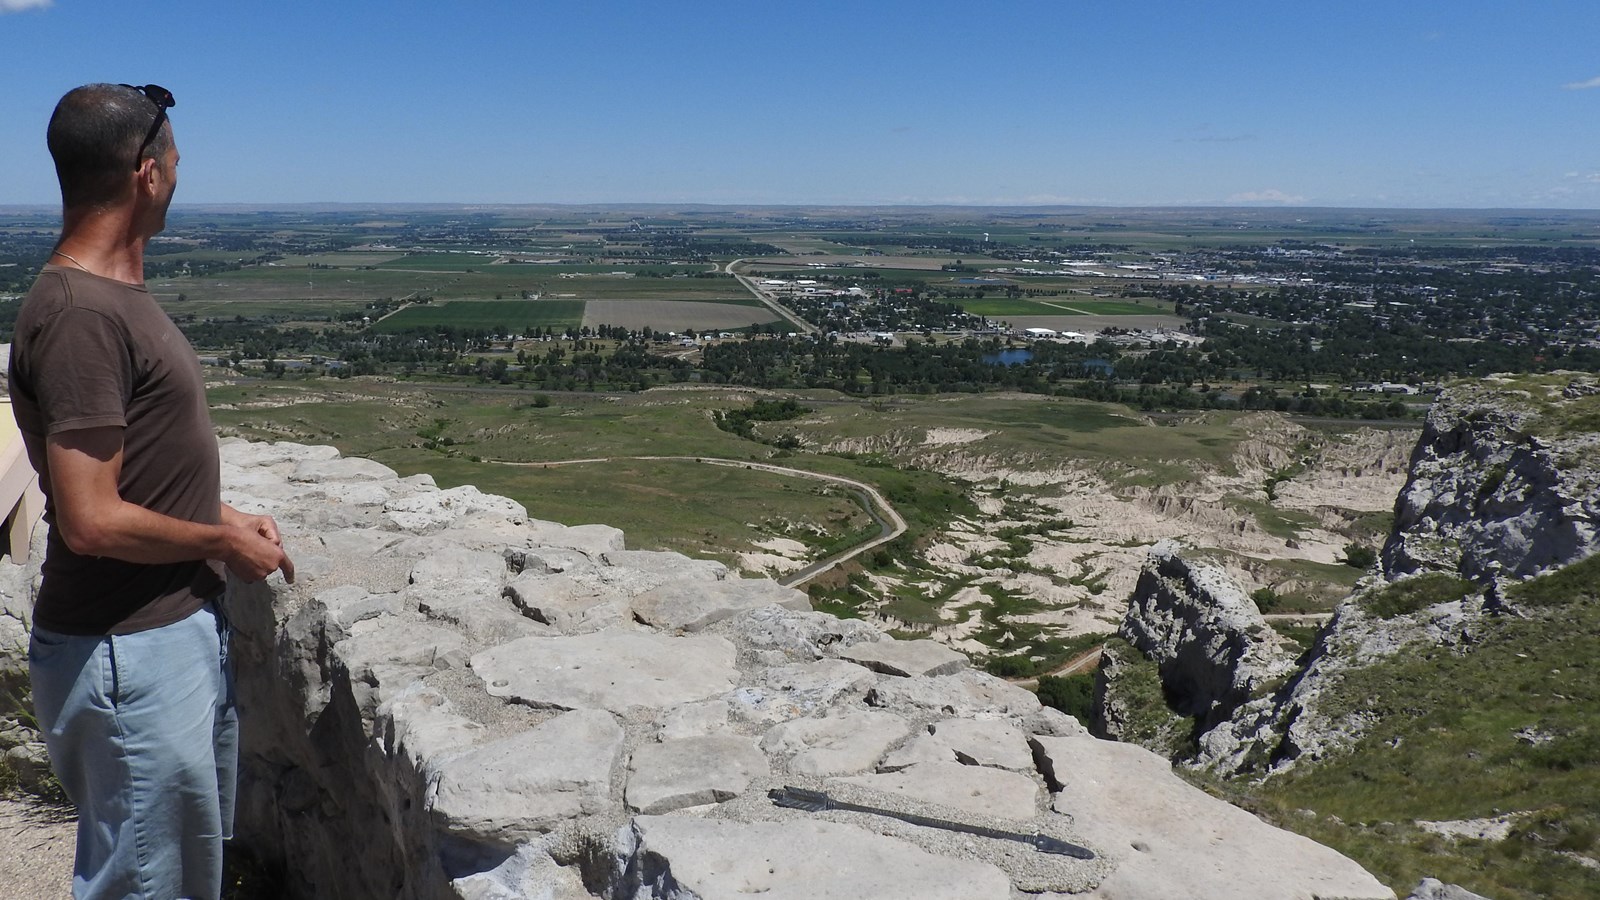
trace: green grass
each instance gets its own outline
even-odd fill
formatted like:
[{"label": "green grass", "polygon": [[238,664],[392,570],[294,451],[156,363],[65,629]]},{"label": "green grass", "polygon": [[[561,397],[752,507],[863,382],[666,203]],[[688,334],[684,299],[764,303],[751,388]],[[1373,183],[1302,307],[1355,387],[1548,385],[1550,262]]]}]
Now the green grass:
[{"label": "green grass", "polygon": [[1304,530],[1318,527],[1319,520],[1310,514],[1299,510],[1278,508],[1269,502],[1238,496],[1232,496],[1227,499],[1229,504],[1253,516],[1263,531],[1273,536],[1285,539],[1297,539]]},{"label": "green grass", "polygon": [[463,271],[482,270],[496,265],[494,255],[459,253],[421,253],[390,258],[381,263],[381,267],[387,269],[400,269],[446,271]]},{"label": "green grass", "polygon": [[[1215,413],[1155,425],[1122,406],[1063,398],[969,395],[937,398],[900,398],[893,404],[830,404],[808,420],[793,424],[793,431],[820,444],[845,439],[869,442],[876,438],[898,447],[896,460],[912,464],[926,451],[921,448],[921,436],[930,428],[965,428],[997,432],[983,441],[965,445],[970,449],[1005,461],[1017,470],[1053,466],[1064,457],[1099,468],[1120,484],[1154,487],[1189,481],[1202,469],[1232,473],[1233,450],[1244,436],[1231,424],[1239,414]],[[909,447],[894,438],[910,434],[916,437]]]},{"label": "green grass", "polygon": [[176,292],[156,294],[157,301],[168,314],[174,317],[193,316],[202,319],[208,318],[230,320],[240,317],[250,320],[267,320],[278,323],[313,322],[335,320],[342,314],[368,315],[368,301],[360,300],[337,301],[300,299],[264,300],[248,302],[192,300],[178,301]]},{"label": "green grass", "polygon": [[[493,460],[534,463],[599,457],[678,456],[768,460],[772,449],[715,428],[710,412],[739,405],[701,392],[655,392],[632,396],[560,396],[547,407],[533,406],[531,393],[514,390],[462,393],[398,384],[363,383],[335,388],[335,402],[322,402],[327,390],[314,384],[250,385],[213,388],[214,419],[227,432],[254,438],[334,444],[347,454],[373,458],[405,474],[429,472],[442,484],[469,484],[522,501],[534,516],[572,524],[603,522],[624,529],[633,547],[670,549],[728,559],[729,549],[747,549],[754,540],[778,534],[799,538],[810,528],[816,537],[804,539],[818,550],[837,549],[842,538],[875,530],[858,500],[849,491],[798,477],[687,462],[629,460],[546,469],[504,466]],[[962,487],[939,475],[798,452],[775,461],[788,466],[861,480],[879,488],[911,526],[897,553],[958,517],[978,514]],[[786,532],[779,523],[792,520],[794,528]]]},{"label": "green grass", "polygon": [[1143,304],[1134,302],[1098,300],[1087,301],[1069,300],[1061,303],[1092,315],[1103,316],[1144,315],[1172,315],[1171,305],[1153,301]]},{"label": "green grass", "polygon": [[[1358,717],[1368,723],[1365,735],[1348,754],[1318,763],[1305,763],[1260,787],[1236,787],[1244,801],[1281,825],[1302,832],[1351,856],[1403,895],[1425,874],[1503,900],[1600,896],[1600,873],[1581,867],[1562,852],[1600,856],[1600,729],[1594,714],[1600,695],[1595,649],[1600,640],[1600,556],[1510,589],[1525,615],[1484,619],[1474,628],[1471,650],[1439,647],[1399,654],[1347,674],[1324,702],[1329,711]],[[1422,832],[1413,822],[1488,817],[1513,811],[1530,814],[1507,842],[1450,841]],[[1293,810],[1314,809],[1311,819]],[[1518,735],[1536,735],[1539,744]]]},{"label": "green grass", "polygon": [[417,328],[433,328],[446,325],[458,328],[489,328],[521,333],[533,328],[549,327],[563,328],[580,324],[584,313],[583,301],[549,300],[471,301],[459,300],[448,302],[408,307],[372,326],[373,331],[391,333]]},{"label": "green grass", "polygon": [[1060,306],[1052,305],[1025,300],[1001,299],[985,299],[981,300],[956,300],[963,310],[971,314],[989,317],[1036,316],[1068,316],[1082,314],[1062,307],[1075,304],[1063,299]]},{"label": "green grass", "polygon": [[1170,757],[1191,748],[1193,721],[1172,712],[1167,706],[1157,665],[1120,637],[1105,638],[1105,654],[1115,660],[1113,664],[1117,674],[1110,689],[1116,702],[1128,715],[1122,723],[1119,740],[1139,745]]},{"label": "green grass", "polygon": [[1362,609],[1379,618],[1388,619],[1415,613],[1434,605],[1461,600],[1478,589],[1470,582],[1444,573],[1427,573],[1400,580],[1359,597],[1356,601]]},{"label": "green grass", "polygon": [[780,534],[796,538],[814,529],[818,540],[835,533],[856,534],[867,517],[851,497],[808,480],[759,471],[675,461],[630,460],[543,469],[495,466],[416,452],[387,454],[380,460],[403,472],[426,471],[442,486],[471,483],[484,491],[508,496],[524,504],[533,517],[571,524],[597,522],[623,528],[630,548],[675,551],[734,564],[737,550],[751,550],[753,543]]}]

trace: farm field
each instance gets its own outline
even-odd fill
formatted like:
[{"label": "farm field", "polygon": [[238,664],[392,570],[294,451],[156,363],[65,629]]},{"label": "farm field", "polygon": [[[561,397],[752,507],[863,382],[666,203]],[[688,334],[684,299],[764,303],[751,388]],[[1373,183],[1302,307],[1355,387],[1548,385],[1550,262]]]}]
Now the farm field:
[{"label": "farm field", "polygon": [[434,328],[446,325],[466,329],[488,329],[497,333],[525,333],[533,329],[548,327],[560,329],[582,323],[585,305],[582,301],[560,300],[520,300],[486,301],[455,300],[447,302],[407,307],[374,324],[372,330],[382,333],[393,333],[418,328]]},{"label": "farm field", "polygon": [[593,300],[585,303],[581,324],[593,327],[604,325],[619,326],[632,329],[652,328],[674,330],[737,329],[778,320],[770,309],[751,298],[748,302],[713,302],[650,300]]}]

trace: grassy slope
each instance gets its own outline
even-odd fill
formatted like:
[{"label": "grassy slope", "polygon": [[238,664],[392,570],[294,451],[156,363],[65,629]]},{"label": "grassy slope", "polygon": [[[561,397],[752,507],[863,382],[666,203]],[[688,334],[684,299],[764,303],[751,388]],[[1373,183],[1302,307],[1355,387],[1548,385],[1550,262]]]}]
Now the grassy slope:
[{"label": "grassy slope", "polygon": [[[1511,596],[1528,614],[1485,621],[1470,652],[1461,655],[1445,647],[1397,655],[1347,677],[1336,689],[1335,703],[1375,720],[1369,732],[1349,756],[1301,768],[1244,793],[1243,801],[1279,823],[1350,854],[1402,894],[1427,874],[1495,898],[1591,898],[1600,895],[1600,871],[1583,867],[1568,854],[1600,855],[1600,687],[1595,651],[1600,650],[1600,556],[1516,588]],[[1506,842],[1451,841],[1420,830],[1413,822],[1480,818],[1515,812],[1529,812]],[[1518,734],[1549,738],[1537,746]]]},{"label": "grassy slope", "polygon": [[772,449],[717,429],[709,412],[743,404],[722,392],[670,391],[623,397],[560,395],[548,407],[533,406],[534,392],[452,393],[408,385],[361,383],[330,402],[318,402],[330,389],[320,384],[284,383],[212,388],[211,403],[244,408],[214,409],[214,421],[229,432],[252,438],[332,444],[347,454],[373,458],[407,475],[426,471],[443,487],[469,483],[522,502],[534,516],[570,524],[601,522],[622,528],[635,549],[666,549],[727,560],[763,538],[781,534],[823,547],[831,536],[865,532],[872,522],[852,495],[795,477],[672,461],[622,461],[547,469],[504,466],[492,461],[536,462],[649,455],[755,459],[852,478],[878,486],[908,521],[915,536],[942,526],[952,516],[976,513],[959,486],[936,474],[810,454],[775,457]]}]

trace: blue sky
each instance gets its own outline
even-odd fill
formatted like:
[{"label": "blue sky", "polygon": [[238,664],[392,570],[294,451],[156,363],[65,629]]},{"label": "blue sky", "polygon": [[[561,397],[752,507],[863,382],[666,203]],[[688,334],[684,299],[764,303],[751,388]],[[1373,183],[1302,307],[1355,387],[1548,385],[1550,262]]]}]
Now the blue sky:
[{"label": "blue sky", "polygon": [[42,133],[54,103],[67,88],[95,80],[167,85],[183,161],[179,200],[194,203],[411,202],[518,203],[651,202],[881,204],[1252,204],[1405,207],[1600,207],[1600,3],[1584,2],[1166,2],[967,2],[863,0],[852,2],[499,2],[180,2],[176,0],[0,0],[6,90],[0,92],[0,204],[58,201]]}]

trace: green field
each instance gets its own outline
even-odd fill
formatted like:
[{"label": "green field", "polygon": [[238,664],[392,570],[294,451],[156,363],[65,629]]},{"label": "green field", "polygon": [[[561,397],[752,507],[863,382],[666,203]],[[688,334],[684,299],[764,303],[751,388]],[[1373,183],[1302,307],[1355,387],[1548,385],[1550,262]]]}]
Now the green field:
[{"label": "green field", "polygon": [[408,307],[374,324],[372,330],[384,333],[393,333],[418,328],[434,328],[442,326],[491,329],[499,333],[524,333],[535,328],[551,327],[558,329],[581,324],[585,304],[581,301],[559,300],[526,300],[486,301],[457,300],[446,302]]},{"label": "green field", "polygon": [[[467,484],[523,502],[532,517],[572,524],[595,522],[624,527],[629,548],[669,550],[737,565],[737,551],[774,536],[788,536],[810,546],[823,544],[829,535],[854,533],[871,524],[871,518],[848,493],[815,481],[767,472],[701,464],[692,461],[632,460],[546,468],[491,466],[430,455],[423,459],[388,454],[377,458],[396,468],[429,472],[442,487]],[[620,510],[629,511],[620,520],[613,515]]]},{"label": "green field", "polygon": [[[975,429],[994,432],[982,441],[964,445],[976,452],[1013,461],[1016,469],[1053,465],[1063,457],[1125,470],[1125,481],[1152,486],[1190,480],[1198,467],[1229,472],[1235,447],[1245,437],[1233,424],[1239,413],[1213,413],[1163,425],[1151,424],[1117,405],[1062,398],[973,395],[927,400],[902,399],[892,404],[848,403],[822,405],[814,415],[781,426],[819,444],[843,440],[860,445],[893,447],[920,446],[923,435],[936,428]],[[915,452],[898,460],[913,461]]]},{"label": "green field", "polygon": [[[218,386],[209,391],[215,421],[225,434],[338,446],[342,452],[383,462],[405,475],[428,472],[443,486],[468,484],[521,501],[534,516],[571,524],[601,522],[624,529],[633,548],[675,550],[729,561],[763,537],[784,536],[821,546],[871,525],[870,519],[850,493],[798,477],[679,461],[632,460],[549,468],[508,465],[615,456],[700,456],[730,459],[771,459],[773,450],[716,428],[710,412],[745,405],[744,394],[662,391],[633,396],[563,395],[540,407],[537,393],[517,390],[452,390],[403,384],[362,383],[334,389],[305,384]],[[944,479],[930,473],[878,468],[850,460],[799,454],[780,463],[879,484],[915,528],[931,528],[941,512],[926,505],[959,505]]]},{"label": "green field", "polygon": [[964,300],[956,301],[963,310],[971,314],[989,317],[1026,316],[1067,316],[1084,314],[1063,307],[1068,305],[1067,301],[1062,301],[1062,305],[1051,305],[1032,301],[1007,299],[985,299],[983,300]]},{"label": "green field", "polygon": [[[438,300],[516,298],[525,292],[553,299],[644,299],[752,302],[749,293],[732,278],[670,277],[673,267],[663,266],[641,271],[661,273],[662,277],[629,275],[622,266],[569,267],[459,263],[462,257],[446,254],[460,266],[452,270],[421,268],[311,268],[300,260],[244,268],[207,275],[151,279],[149,288],[159,297],[185,296],[207,315],[230,313],[216,304],[252,304],[265,301],[292,302],[368,301],[430,295]],[[248,316],[257,315],[253,308],[245,307],[230,312]],[[603,270],[593,273],[573,271],[585,268]]]}]

